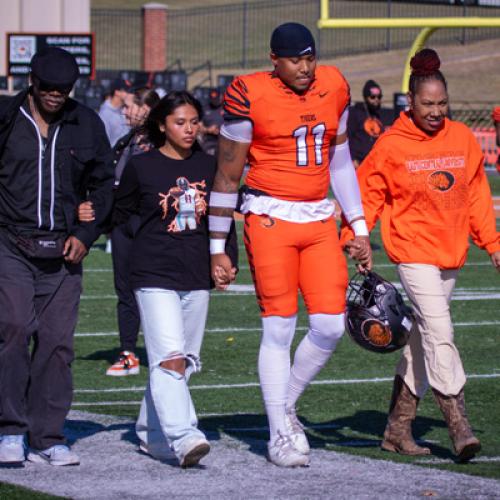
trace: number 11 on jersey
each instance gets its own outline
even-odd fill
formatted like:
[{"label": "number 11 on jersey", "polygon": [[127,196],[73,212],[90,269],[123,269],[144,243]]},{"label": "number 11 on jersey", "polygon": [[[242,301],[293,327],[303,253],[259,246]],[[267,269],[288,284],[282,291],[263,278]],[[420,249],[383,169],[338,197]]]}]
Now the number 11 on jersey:
[{"label": "number 11 on jersey", "polygon": [[[301,167],[308,166],[309,162],[307,144],[307,136],[309,132],[309,127],[305,125],[294,130],[292,135],[296,138],[296,157],[297,165]],[[314,138],[314,145],[315,165],[322,165],[322,152],[323,140],[326,128],[325,123],[320,123],[311,128],[310,132]]]}]

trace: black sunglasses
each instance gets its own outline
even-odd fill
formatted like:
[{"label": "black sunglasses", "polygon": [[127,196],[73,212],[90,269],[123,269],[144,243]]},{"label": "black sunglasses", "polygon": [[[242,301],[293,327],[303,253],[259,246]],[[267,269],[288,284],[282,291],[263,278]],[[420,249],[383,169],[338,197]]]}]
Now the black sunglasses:
[{"label": "black sunglasses", "polygon": [[70,93],[74,85],[56,85],[50,84],[43,82],[37,78],[33,78],[33,84],[42,92],[50,92],[55,91],[66,95]]},{"label": "black sunglasses", "polygon": [[382,99],[383,97],[383,95],[381,94],[377,94],[373,95],[368,95],[369,98],[376,99]]}]

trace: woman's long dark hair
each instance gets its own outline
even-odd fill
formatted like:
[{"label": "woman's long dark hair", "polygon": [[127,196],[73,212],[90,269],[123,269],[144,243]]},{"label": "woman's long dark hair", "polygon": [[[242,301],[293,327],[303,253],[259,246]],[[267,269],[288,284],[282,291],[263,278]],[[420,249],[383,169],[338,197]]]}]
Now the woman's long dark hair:
[{"label": "woman's long dark hair", "polygon": [[[166,117],[174,113],[177,108],[184,105],[192,105],[196,110],[201,121],[203,114],[202,104],[190,93],[186,91],[171,91],[159,101],[157,105],[152,109],[145,123],[145,128],[148,138],[155,147],[158,148],[164,145],[166,140],[166,134],[159,129],[160,124],[164,124]],[[199,147],[197,142],[195,142],[192,149],[196,149]]]},{"label": "woman's long dark hair", "polygon": [[409,92],[414,95],[417,93],[419,85],[424,81],[435,80],[442,82],[447,91],[447,82],[440,70],[441,61],[437,53],[433,49],[425,48],[420,51],[413,56],[410,63],[412,70],[409,82]]}]

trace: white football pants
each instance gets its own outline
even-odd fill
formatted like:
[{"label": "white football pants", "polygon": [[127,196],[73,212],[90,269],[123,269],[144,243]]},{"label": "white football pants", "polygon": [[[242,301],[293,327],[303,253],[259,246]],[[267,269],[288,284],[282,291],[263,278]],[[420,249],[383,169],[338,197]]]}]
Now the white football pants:
[{"label": "white football pants", "polygon": [[[199,357],[208,310],[209,291],[203,290],[180,292],[156,288],[142,288],[135,291],[136,298],[141,318],[149,364],[149,381],[136,425],[136,434],[146,444],[153,454],[159,457],[167,455],[169,445],[175,452],[187,436],[197,435],[204,436],[197,428],[197,418],[187,384],[191,374],[200,369]],[[163,361],[180,357],[186,358],[186,371],[185,375],[160,367]]]}]

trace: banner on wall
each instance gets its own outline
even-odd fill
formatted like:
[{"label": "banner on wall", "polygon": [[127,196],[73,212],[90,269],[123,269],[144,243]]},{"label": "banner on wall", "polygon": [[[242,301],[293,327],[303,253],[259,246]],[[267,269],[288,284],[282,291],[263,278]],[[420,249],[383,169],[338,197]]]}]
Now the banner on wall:
[{"label": "banner on wall", "polygon": [[79,67],[81,77],[85,78],[94,79],[95,75],[95,67],[94,38],[93,33],[70,33],[52,34],[30,33],[7,33],[7,72],[8,76],[24,76],[29,74],[30,70],[29,64],[33,55],[38,51],[46,47],[59,47],[73,54]]}]

